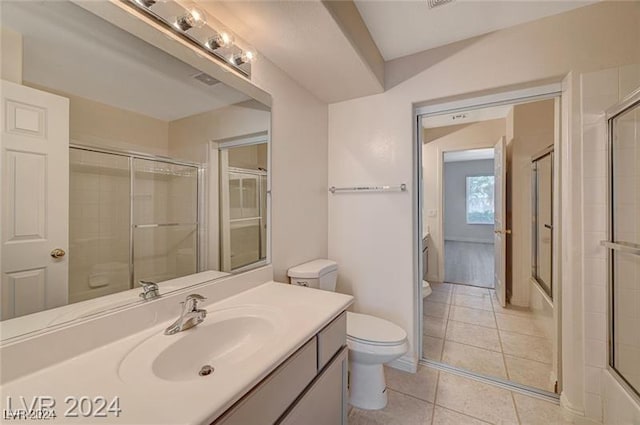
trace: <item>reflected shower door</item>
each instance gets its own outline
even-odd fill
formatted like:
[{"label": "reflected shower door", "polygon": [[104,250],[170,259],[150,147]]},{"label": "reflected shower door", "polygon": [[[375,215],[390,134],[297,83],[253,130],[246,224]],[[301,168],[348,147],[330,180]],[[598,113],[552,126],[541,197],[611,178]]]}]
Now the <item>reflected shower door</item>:
[{"label": "reflected shower door", "polygon": [[198,196],[198,171],[196,167],[151,160],[134,158],[133,163],[134,179],[132,184],[133,188],[133,225],[134,281],[136,286],[140,280],[159,282],[197,272]]},{"label": "reflected shower door", "polygon": [[97,152],[75,148],[70,148],[70,175],[69,266],[69,302],[74,303],[130,289],[130,176],[129,157]]}]

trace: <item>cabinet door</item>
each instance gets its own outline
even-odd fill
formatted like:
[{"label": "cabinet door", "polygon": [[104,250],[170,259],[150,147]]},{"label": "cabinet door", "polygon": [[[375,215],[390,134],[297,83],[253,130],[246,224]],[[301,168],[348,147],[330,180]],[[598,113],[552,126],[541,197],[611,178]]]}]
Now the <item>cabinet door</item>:
[{"label": "cabinet door", "polygon": [[332,361],[316,379],[285,417],[280,421],[278,425],[347,425],[346,414],[347,390],[346,386],[347,358],[347,350],[345,346],[335,357]]}]

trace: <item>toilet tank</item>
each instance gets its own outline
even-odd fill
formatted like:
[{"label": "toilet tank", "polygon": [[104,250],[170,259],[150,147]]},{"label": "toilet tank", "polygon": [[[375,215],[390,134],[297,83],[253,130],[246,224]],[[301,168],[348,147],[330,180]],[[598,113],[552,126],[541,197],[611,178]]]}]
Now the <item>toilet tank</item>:
[{"label": "toilet tank", "polygon": [[288,275],[292,284],[314,288],[334,292],[336,287],[337,277],[337,262],[325,259],[318,259],[310,262],[304,263],[288,269]]}]

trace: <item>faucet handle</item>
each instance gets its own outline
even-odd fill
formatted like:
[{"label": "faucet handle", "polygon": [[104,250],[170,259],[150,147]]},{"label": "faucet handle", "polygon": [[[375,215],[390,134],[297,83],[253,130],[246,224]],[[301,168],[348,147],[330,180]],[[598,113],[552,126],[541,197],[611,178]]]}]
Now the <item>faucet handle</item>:
[{"label": "faucet handle", "polygon": [[201,301],[206,300],[206,297],[203,296],[198,294],[189,294],[185,299],[184,304],[189,307],[193,310],[196,310],[198,302]]},{"label": "faucet handle", "polygon": [[153,282],[147,281],[142,281],[138,281],[143,290],[143,292],[139,296],[146,300],[160,296],[159,295],[159,288],[157,284]]},{"label": "faucet handle", "polygon": [[185,301],[196,300],[194,301],[199,301],[206,300],[206,297],[203,296],[198,294],[191,294],[186,297]]},{"label": "faucet handle", "polygon": [[147,291],[148,290],[153,290],[158,288],[157,284],[155,282],[147,281],[140,280],[139,283],[140,286],[142,286],[143,290]]}]

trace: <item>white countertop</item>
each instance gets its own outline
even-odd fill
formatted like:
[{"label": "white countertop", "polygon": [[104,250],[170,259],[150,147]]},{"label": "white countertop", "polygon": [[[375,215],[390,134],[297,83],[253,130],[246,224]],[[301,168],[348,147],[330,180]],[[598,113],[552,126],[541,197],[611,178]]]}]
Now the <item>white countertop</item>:
[{"label": "white countertop", "polygon": [[[283,326],[262,351],[258,361],[239,362],[236,369],[217,371],[209,377],[188,381],[165,381],[152,376],[139,380],[123,379],[120,366],[127,354],[151,337],[162,333],[170,322],[155,325],[151,328],[7,383],[2,388],[2,409],[6,409],[7,397],[11,397],[14,409],[20,409],[21,396],[29,403],[35,396],[50,396],[56,400],[56,419],[44,423],[108,423],[131,424],[209,424],[271,372],[335,317],[352,303],[352,296],[272,282],[271,281],[218,302],[203,305],[209,312],[215,314],[215,310],[251,306],[278,310]],[[110,401],[115,397],[119,397],[120,416],[68,418],[63,415],[69,406],[64,400],[69,396],[94,398],[99,395]],[[177,338],[180,333],[165,338]],[[176,317],[180,311],[176,304]]]}]

